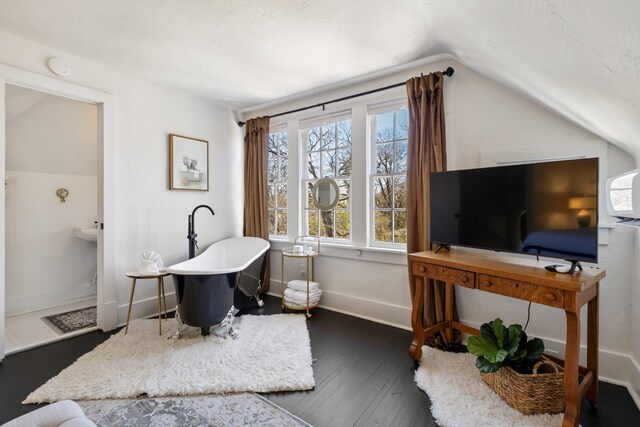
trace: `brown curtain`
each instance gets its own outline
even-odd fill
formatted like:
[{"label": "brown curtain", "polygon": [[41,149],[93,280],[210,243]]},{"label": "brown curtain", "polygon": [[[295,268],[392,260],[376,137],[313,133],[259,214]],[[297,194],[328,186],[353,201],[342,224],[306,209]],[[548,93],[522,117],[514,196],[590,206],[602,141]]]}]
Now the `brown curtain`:
[{"label": "brown curtain", "polygon": [[[412,78],[406,84],[409,112],[409,130],[407,156],[407,198],[406,202],[407,228],[407,254],[431,250],[430,231],[430,172],[446,171],[446,156],[445,115],[443,93],[444,76],[440,71],[429,75]],[[417,279],[425,281],[423,321],[426,328],[444,320],[445,312],[445,287],[443,282],[426,279]],[[440,335],[427,338],[427,344],[440,347],[446,345],[444,333]],[[411,295],[414,296],[415,283],[409,283]]]},{"label": "brown curtain", "polygon": [[[247,120],[245,125],[244,186],[244,235],[263,238],[269,240],[268,221],[267,192],[267,166],[269,126],[269,116]],[[269,252],[267,253],[266,267],[262,285],[262,293],[267,292],[270,284]]]}]

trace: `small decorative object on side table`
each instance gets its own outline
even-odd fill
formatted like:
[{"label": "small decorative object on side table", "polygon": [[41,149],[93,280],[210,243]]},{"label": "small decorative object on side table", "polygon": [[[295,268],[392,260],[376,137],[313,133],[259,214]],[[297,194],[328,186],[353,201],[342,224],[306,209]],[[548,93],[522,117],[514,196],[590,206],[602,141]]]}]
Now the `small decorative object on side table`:
[{"label": "small decorative object on side table", "polygon": [[[319,305],[319,296],[314,298],[312,296],[313,290],[309,288],[314,285],[315,275],[314,260],[320,253],[320,243],[319,239],[308,237],[310,236],[298,236],[294,241],[294,246],[285,248],[282,251],[281,271],[282,277],[281,287],[282,291],[281,295],[282,299],[282,310],[288,309],[295,310],[306,310],[307,319],[311,317],[309,310]],[[298,304],[288,300],[284,293],[287,286],[287,282],[285,282],[284,263],[285,258],[291,258],[304,259],[306,263],[305,275],[306,281],[306,304]]]}]

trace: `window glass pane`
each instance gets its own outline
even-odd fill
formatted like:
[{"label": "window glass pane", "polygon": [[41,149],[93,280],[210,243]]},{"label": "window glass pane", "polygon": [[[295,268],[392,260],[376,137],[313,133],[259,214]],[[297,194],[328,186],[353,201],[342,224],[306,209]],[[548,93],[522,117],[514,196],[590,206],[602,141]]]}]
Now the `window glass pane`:
[{"label": "window glass pane", "polygon": [[350,212],[345,210],[336,210],[335,213],[335,217],[336,231],[335,229],[336,238],[343,239],[350,239]]},{"label": "window glass pane", "polygon": [[269,210],[268,215],[269,213],[268,224],[269,234],[275,234],[275,218],[276,218],[274,210]]},{"label": "window glass pane", "polygon": [[395,119],[396,120],[395,125],[395,139],[398,140],[407,139],[408,135],[408,110],[404,109],[396,112]]},{"label": "window glass pane", "polygon": [[277,157],[273,158],[268,159],[268,181],[270,182],[274,182],[278,180],[278,161]]},{"label": "window glass pane", "polygon": [[314,183],[312,182],[307,182],[306,185],[306,191],[307,195],[306,202],[306,207],[309,208],[316,208],[313,198],[312,191]]},{"label": "window glass pane", "polygon": [[321,220],[320,229],[320,233],[321,237],[328,238],[334,238],[334,228],[333,215],[333,211],[320,211],[320,222]]},{"label": "window glass pane", "polygon": [[321,128],[317,127],[319,128],[313,128],[308,131],[308,144],[307,151],[315,151],[319,150],[320,146],[319,142],[320,140]]},{"label": "window glass pane", "polygon": [[613,208],[617,210],[624,211],[629,211],[633,209],[632,198],[632,189],[618,190],[614,190],[613,188],[610,192],[610,198]]},{"label": "window glass pane", "polygon": [[376,177],[374,180],[374,206],[377,208],[382,208],[391,209],[392,207],[391,195],[392,189],[392,179],[389,177]]},{"label": "window glass pane", "polygon": [[280,177],[279,180],[282,181],[286,181],[288,178],[288,159],[285,157],[280,157],[279,160]]},{"label": "window glass pane", "polygon": [[321,149],[326,149],[335,148],[336,142],[336,128],[335,124],[330,124],[322,127],[321,144]]},{"label": "window glass pane", "polygon": [[280,150],[280,156],[285,156],[285,158],[288,154],[288,133],[283,131],[280,135],[280,142],[279,146]]},{"label": "window glass pane", "polygon": [[394,211],[394,243],[406,243],[406,211]]},{"label": "window glass pane", "polygon": [[287,233],[287,211],[285,210],[277,210],[277,234],[280,235],[286,235]]},{"label": "window glass pane", "polygon": [[396,172],[406,172],[407,150],[407,141],[402,141],[396,142],[396,151],[395,162]]},{"label": "window glass pane", "polygon": [[633,179],[637,174],[637,172],[633,173],[627,174],[616,179],[612,181],[611,186],[612,189],[618,189],[631,188]]},{"label": "window glass pane", "polygon": [[336,151],[333,150],[329,151],[322,151],[322,173],[323,177],[335,177],[335,173]]},{"label": "window glass pane", "polygon": [[336,208],[349,208],[350,196],[350,180],[335,180],[339,188],[340,193],[338,205],[337,203]]},{"label": "window glass pane", "polygon": [[310,178],[320,178],[320,153],[310,153],[308,156],[307,169],[309,179]]},{"label": "window glass pane", "polygon": [[393,170],[393,160],[394,154],[393,143],[386,143],[382,144],[375,144],[375,156],[376,173],[391,173]]},{"label": "window glass pane", "polygon": [[352,147],[352,125],[351,120],[347,120],[338,123],[338,147]]},{"label": "window glass pane", "polygon": [[307,234],[310,236],[315,237],[319,237],[318,234],[319,227],[318,220],[318,211],[316,210],[310,210],[308,211],[307,212],[307,220],[308,230]]},{"label": "window glass pane", "polygon": [[406,176],[394,176],[394,208],[406,208]]},{"label": "window glass pane", "polygon": [[269,157],[274,156],[278,154],[278,139],[277,134],[269,134],[268,143],[268,155]]},{"label": "window glass pane", "polygon": [[351,149],[342,149],[337,151],[337,176],[351,176],[351,167],[352,163],[351,158]]},{"label": "window glass pane", "polygon": [[375,121],[376,125],[375,134],[376,142],[391,141],[393,140],[394,112],[379,114],[375,116]]},{"label": "window glass pane", "polygon": [[275,202],[275,185],[268,185],[268,195],[267,193],[268,199],[268,209],[272,209],[276,207]]},{"label": "window glass pane", "polygon": [[280,208],[286,208],[287,206],[287,188],[286,184],[282,184],[284,185],[278,185],[277,188],[277,207]]},{"label": "window glass pane", "polygon": [[392,242],[392,212],[384,211],[375,211],[374,220],[375,235],[374,238],[376,241],[387,242]]}]

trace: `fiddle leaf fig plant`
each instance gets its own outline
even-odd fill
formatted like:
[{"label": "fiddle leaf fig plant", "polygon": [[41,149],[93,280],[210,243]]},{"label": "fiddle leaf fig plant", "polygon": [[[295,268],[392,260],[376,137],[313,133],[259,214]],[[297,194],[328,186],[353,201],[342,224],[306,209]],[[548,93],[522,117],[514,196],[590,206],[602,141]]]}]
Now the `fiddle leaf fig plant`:
[{"label": "fiddle leaf fig plant", "polygon": [[480,336],[470,336],[467,342],[468,351],[477,356],[475,365],[483,373],[495,372],[505,365],[509,366],[521,373],[531,373],[533,365],[540,359],[544,350],[544,343],[540,338],[534,338],[529,340],[521,325],[516,324],[505,327],[502,320],[498,318],[488,323],[484,323],[480,329]]}]

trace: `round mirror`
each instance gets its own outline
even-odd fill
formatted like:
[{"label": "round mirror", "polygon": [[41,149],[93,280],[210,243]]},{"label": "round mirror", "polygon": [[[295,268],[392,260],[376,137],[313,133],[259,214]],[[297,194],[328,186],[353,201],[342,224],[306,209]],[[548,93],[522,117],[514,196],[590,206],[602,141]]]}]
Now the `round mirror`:
[{"label": "round mirror", "polygon": [[336,181],[330,178],[323,178],[316,182],[312,189],[313,202],[318,209],[325,211],[333,209],[338,203],[340,194],[338,185],[337,185]]}]

